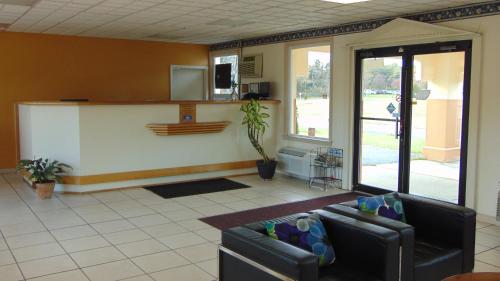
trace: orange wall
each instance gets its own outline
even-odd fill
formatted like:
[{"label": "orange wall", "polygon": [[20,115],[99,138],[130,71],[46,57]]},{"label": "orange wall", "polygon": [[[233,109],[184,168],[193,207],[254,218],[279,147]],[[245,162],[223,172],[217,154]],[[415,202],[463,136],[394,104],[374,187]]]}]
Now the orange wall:
[{"label": "orange wall", "polygon": [[41,100],[57,100],[61,98],[85,98],[101,101],[140,101],[148,99],[165,100],[169,98],[170,64],[193,65],[208,65],[208,46],[202,45],[169,43],[63,36],[0,32],[0,168],[14,168],[16,159],[14,101]]}]

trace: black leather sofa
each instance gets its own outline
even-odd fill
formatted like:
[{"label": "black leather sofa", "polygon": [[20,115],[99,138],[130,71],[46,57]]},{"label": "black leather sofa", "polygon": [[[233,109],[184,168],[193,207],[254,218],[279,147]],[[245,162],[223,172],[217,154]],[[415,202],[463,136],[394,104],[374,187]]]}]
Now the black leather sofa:
[{"label": "black leather sofa", "polygon": [[[279,280],[312,281],[399,281],[399,234],[392,230],[363,222],[341,215],[322,210],[316,210],[320,215],[322,221],[332,242],[336,255],[336,260],[332,265],[320,268],[318,258],[311,253],[286,243],[273,239],[265,234],[265,222],[255,223],[239,227],[235,227],[222,232],[222,243],[219,248],[219,281],[274,281]],[[277,219],[272,221],[285,221],[309,214],[303,213]]]},{"label": "black leather sofa", "polygon": [[402,200],[407,222],[405,223],[379,216],[368,214],[358,210],[356,200],[340,204],[330,205],[323,209],[342,214],[363,221],[381,226],[397,231],[400,235],[401,249],[401,281],[439,281],[446,277],[456,274],[469,272],[473,271],[474,263],[475,231],[476,215],[474,210],[452,204],[408,194],[399,194]]}]

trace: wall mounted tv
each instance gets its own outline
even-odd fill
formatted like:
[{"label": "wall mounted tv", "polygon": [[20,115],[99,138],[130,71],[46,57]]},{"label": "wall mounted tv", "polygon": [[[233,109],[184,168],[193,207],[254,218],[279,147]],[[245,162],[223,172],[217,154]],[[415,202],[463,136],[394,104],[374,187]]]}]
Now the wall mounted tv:
[{"label": "wall mounted tv", "polygon": [[215,65],[215,88],[218,89],[230,89],[231,87],[231,73],[232,65],[233,64],[230,63],[226,64],[219,64]]}]

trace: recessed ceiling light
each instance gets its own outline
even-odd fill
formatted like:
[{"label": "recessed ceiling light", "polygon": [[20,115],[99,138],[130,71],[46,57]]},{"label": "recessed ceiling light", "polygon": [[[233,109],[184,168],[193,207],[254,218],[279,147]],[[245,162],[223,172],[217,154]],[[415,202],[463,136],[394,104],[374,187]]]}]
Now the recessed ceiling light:
[{"label": "recessed ceiling light", "polygon": [[370,1],[372,0],[321,0],[321,1],[337,3],[342,4],[351,4],[361,2],[365,2]]}]

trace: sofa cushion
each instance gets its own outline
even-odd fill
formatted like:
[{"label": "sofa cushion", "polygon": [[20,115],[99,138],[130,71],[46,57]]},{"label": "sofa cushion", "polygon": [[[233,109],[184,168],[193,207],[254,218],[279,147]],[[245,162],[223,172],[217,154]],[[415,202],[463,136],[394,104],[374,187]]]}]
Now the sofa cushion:
[{"label": "sofa cushion", "polygon": [[415,262],[414,280],[438,281],[452,275],[458,274],[462,272],[462,250],[454,248],[449,248],[419,240],[415,240],[415,253],[414,264]]},{"label": "sofa cushion", "polygon": [[357,201],[359,210],[372,214],[377,215],[383,216],[388,218],[406,222],[405,214],[404,213],[403,204],[397,193],[390,193],[388,194],[375,196],[365,197],[358,197]]},{"label": "sofa cushion", "polygon": [[271,221],[266,223],[266,229],[269,236],[273,238],[298,247],[308,251],[319,257],[319,265],[322,266],[328,265],[333,263],[335,259],[335,254],[331,243],[329,239],[325,228],[318,214],[311,214],[311,215],[300,217],[294,220],[278,223]]}]

